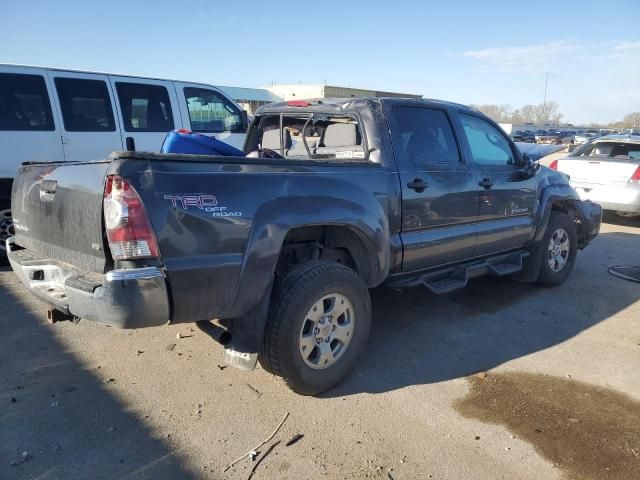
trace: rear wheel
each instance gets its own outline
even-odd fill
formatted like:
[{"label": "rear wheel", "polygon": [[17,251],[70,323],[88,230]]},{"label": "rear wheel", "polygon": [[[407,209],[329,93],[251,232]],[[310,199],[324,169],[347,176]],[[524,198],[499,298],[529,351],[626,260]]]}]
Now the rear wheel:
[{"label": "rear wheel", "polygon": [[558,285],[563,283],[567,278],[571,272],[574,266],[577,253],[577,236],[575,227],[571,219],[567,214],[560,212],[553,212],[550,219],[540,251],[542,264],[538,283],[545,285]]},{"label": "rear wheel", "polygon": [[265,339],[259,359],[265,369],[281,377],[292,390],[303,395],[315,395],[332,388],[348,375],[367,342],[371,323],[371,308],[369,295],[366,285],[352,269],[340,264],[315,261],[298,266],[276,285],[265,334]]}]

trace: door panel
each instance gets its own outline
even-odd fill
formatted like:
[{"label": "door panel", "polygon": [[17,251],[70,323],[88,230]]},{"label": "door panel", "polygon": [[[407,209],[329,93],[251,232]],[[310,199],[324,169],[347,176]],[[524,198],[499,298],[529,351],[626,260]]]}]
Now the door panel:
[{"label": "door panel", "polygon": [[464,132],[465,148],[473,162],[479,179],[478,232],[477,242],[472,256],[482,256],[521,247],[528,242],[533,232],[534,224],[533,216],[536,196],[535,178],[523,179],[516,174],[519,160],[515,146],[510,142],[498,127],[481,118],[472,115],[460,114],[460,130]]},{"label": "door panel", "polygon": [[114,98],[106,75],[67,72],[51,70],[48,74],[56,92],[56,100],[61,120],[61,133],[65,160],[97,160],[106,158],[111,152],[123,149],[119,125],[114,106]]},{"label": "door panel", "polygon": [[168,131],[183,128],[176,95],[172,82],[168,81],[151,80],[128,77],[109,76],[112,88],[117,98],[116,107],[121,122],[122,136],[122,142],[126,147],[126,137],[134,138],[136,150],[158,152],[161,148]]},{"label": "door panel", "polygon": [[[471,256],[476,242],[476,226],[474,222],[477,214],[477,189],[475,175],[469,170],[462,169],[446,172],[429,172],[427,168],[410,172],[400,171],[400,177],[403,188],[403,227],[402,237],[404,248],[403,270],[408,271],[451,263]],[[417,176],[425,180],[428,186],[423,192],[416,192],[406,186]]]},{"label": "door panel", "polygon": [[416,106],[395,105],[388,114],[402,189],[402,240],[404,247],[403,272],[434,267],[458,261],[471,256],[476,241],[476,221],[478,206],[478,188],[475,174],[468,164],[464,162],[446,110]]}]

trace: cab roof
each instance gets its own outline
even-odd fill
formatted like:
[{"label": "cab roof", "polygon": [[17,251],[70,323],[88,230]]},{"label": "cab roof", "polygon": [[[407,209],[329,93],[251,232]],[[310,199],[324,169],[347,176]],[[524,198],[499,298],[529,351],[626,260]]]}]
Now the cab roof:
[{"label": "cab roof", "polygon": [[397,97],[353,97],[351,98],[327,98],[299,99],[272,103],[262,106],[256,111],[256,115],[272,113],[290,113],[301,112],[344,113],[368,107],[374,104],[394,104],[421,105],[425,106],[455,108],[459,110],[464,110],[472,112],[476,112],[476,110],[464,105],[446,101],[434,99],[421,99]]}]

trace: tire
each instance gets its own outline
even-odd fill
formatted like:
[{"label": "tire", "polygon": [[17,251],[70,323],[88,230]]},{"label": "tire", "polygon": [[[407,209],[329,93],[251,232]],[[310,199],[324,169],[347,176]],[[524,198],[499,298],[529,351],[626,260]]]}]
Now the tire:
[{"label": "tire", "polygon": [[[371,304],[368,289],[360,277],[351,269],[341,264],[317,261],[312,261],[296,267],[275,285],[266,328],[264,342],[258,359],[265,370],[281,377],[290,389],[302,395],[316,395],[332,388],[347,376],[368,341],[371,323]],[[344,311],[333,318],[331,313]],[[336,337],[344,338],[344,343]],[[327,354],[327,348],[331,350],[331,354]]]},{"label": "tire", "polygon": [[[541,260],[541,268],[538,283],[543,285],[554,286],[562,284],[568,277],[574,266],[577,253],[577,235],[575,227],[571,219],[567,214],[559,212],[552,212],[540,250]],[[566,250],[565,264],[560,265],[564,257],[561,252],[559,256],[555,254]],[[562,240],[565,236],[562,232],[566,233],[566,238],[568,245],[564,246]],[[552,252],[552,242],[559,248]]]}]

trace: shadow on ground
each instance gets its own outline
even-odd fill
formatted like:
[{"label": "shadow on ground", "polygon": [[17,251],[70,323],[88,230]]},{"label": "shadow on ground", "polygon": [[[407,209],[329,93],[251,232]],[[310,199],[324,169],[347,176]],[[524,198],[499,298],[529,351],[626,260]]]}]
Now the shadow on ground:
[{"label": "shadow on ground", "polygon": [[628,217],[617,215],[616,213],[608,211],[603,212],[603,222],[605,223],[622,226],[640,228],[640,216],[632,217]]},{"label": "shadow on ground", "polygon": [[640,299],[640,288],[635,284],[614,277],[607,273],[607,262],[613,262],[611,252],[633,250],[640,236],[628,233],[603,233],[597,238],[598,248],[589,254],[582,252],[572,276],[560,287],[550,288],[520,283],[505,278],[485,277],[474,280],[466,288],[447,295],[437,296],[420,287],[403,291],[379,288],[372,291],[374,317],[369,345],[354,374],[335,389],[327,393],[326,397],[343,396],[361,392],[380,393],[413,385],[434,383],[467,376],[476,372],[489,370],[511,360],[543,350],[563,342],[617,313]]},{"label": "shadow on ground", "polygon": [[4,479],[120,479],[183,479],[196,477],[181,463],[181,457],[161,440],[154,438],[142,420],[127,413],[125,407],[110,391],[110,380],[102,375],[97,365],[83,365],[56,340],[53,329],[36,318],[4,287],[0,285],[0,458],[0,477]]}]

